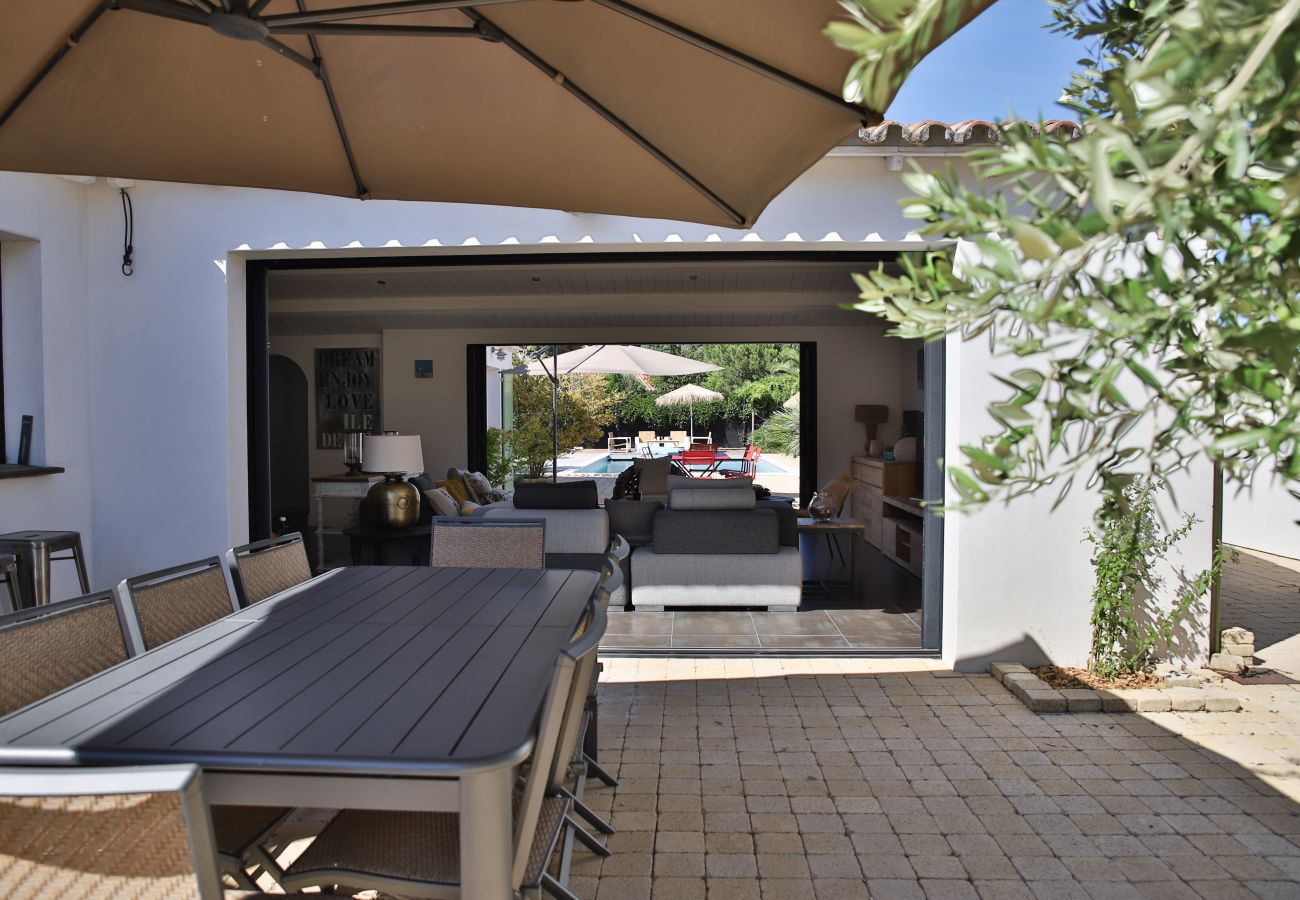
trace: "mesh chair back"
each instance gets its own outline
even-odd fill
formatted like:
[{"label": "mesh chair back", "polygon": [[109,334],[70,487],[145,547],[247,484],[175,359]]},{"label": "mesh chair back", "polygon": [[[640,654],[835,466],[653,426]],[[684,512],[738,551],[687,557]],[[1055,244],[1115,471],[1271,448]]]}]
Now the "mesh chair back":
[{"label": "mesh chair back", "polygon": [[238,610],[238,603],[233,596],[220,558],[214,556],[188,564],[123,580],[118,587],[119,602],[123,608],[134,651],[139,653],[175,639]]},{"label": "mesh chair back", "polygon": [[435,517],[431,524],[431,565],[467,568],[544,568],[545,521],[541,520],[463,518]]},{"label": "mesh chair back", "polygon": [[599,642],[605,631],[605,613],[598,603],[591,602],[568,646],[559,654],[539,722],[538,732],[521,797],[518,801],[514,838],[515,854],[512,885],[520,885],[527,871],[544,800],[548,793],[553,793],[557,769],[564,774],[575,751],[581,715],[585,704],[586,688]]},{"label": "mesh chair back", "polygon": [[226,555],[236,593],[241,606],[251,605],[313,578],[301,533],[293,533],[281,537],[249,544],[231,549]]},{"label": "mesh chair back", "polygon": [[112,592],[104,592],[19,611],[0,617],[0,714],[5,714],[34,702],[123,661],[130,656],[123,626]]},{"label": "mesh chair back", "polygon": [[195,765],[114,769],[15,769],[0,771],[0,893],[10,900],[44,898],[220,898],[223,894],[216,868],[212,833],[202,796],[199,772]]}]

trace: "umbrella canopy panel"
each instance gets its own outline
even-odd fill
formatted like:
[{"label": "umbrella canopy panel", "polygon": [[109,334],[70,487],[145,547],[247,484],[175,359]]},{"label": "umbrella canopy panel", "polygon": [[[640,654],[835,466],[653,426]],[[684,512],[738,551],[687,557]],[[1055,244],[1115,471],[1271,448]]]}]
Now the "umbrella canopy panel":
[{"label": "umbrella canopy panel", "polygon": [[584,347],[561,354],[553,362],[551,357],[543,357],[510,371],[515,374],[548,375],[558,370],[558,374],[619,374],[661,376],[686,375],[717,371],[720,367],[712,364],[636,345],[603,344]]},{"label": "umbrella canopy panel", "polygon": [[[821,30],[843,12],[834,0],[578,0],[399,0],[392,2],[269,0],[43,0],[6,9],[0,33],[0,169],[262,187],[367,197],[490,203],[748,225],[780,190],[858,125],[878,121],[881,109],[843,102],[839,93],[854,56],[831,45]],[[897,48],[873,64],[888,84],[993,0],[923,0],[912,17],[886,24],[898,28]]]},{"label": "umbrella canopy panel", "polygon": [[693,439],[694,433],[693,407],[695,403],[722,400],[723,394],[708,389],[696,384],[687,384],[656,397],[655,402],[657,406],[688,405],[690,409],[690,433]]}]

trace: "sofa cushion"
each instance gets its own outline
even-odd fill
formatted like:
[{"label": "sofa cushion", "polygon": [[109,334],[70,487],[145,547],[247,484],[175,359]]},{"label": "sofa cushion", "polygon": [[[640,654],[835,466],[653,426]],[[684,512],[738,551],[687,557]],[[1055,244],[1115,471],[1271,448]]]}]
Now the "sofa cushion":
[{"label": "sofa cushion", "polygon": [[773,554],[752,555],[718,554],[683,554],[665,555],[648,546],[635,549],[630,559],[631,599],[634,606],[672,607],[679,606],[726,607],[799,607],[802,591],[802,560],[798,548],[785,547]]},{"label": "sofa cushion", "polygon": [[770,509],[737,511],[729,510],[703,511],[686,511],[667,509],[656,513],[652,527],[654,547],[656,554],[771,554],[779,551],[779,529],[776,513]]},{"label": "sofa cushion", "polygon": [[756,509],[771,509],[777,515],[778,523],[778,537],[781,547],[799,547],[798,522],[798,513],[787,499],[765,499],[756,501]]},{"label": "sofa cushion", "polygon": [[642,499],[654,499],[667,498],[669,491],[667,483],[672,467],[672,460],[666,456],[652,459],[639,459],[633,464],[640,474],[639,487]]},{"label": "sofa cushion", "polygon": [[755,496],[753,491],[742,491],[726,489],[716,489],[703,487],[691,489],[677,489],[670,492],[670,508],[677,510],[751,510],[755,508]]},{"label": "sofa cushion", "polygon": [[455,517],[461,515],[460,506],[455,500],[445,489],[435,487],[423,492],[423,496],[433,508],[437,516]]},{"label": "sofa cushion", "polygon": [[468,486],[473,492],[477,503],[485,503],[492,502],[491,497],[493,493],[493,489],[485,474],[478,472],[467,472],[464,477]]},{"label": "sofa cushion", "polygon": [[470,502],[474,499],[463,481],[459,479],[448,479],[436,483],[435,487],[446,491],[458,504],[466,502]]},{"label": "sofa cushion", "polygon": [[513,497],[515,507],[519,509],[597,509],[599,505],[598,491],[594,480],[553,483],[522,483],[517,485]]},{"label": "sofa cushion", "polygon": [[748,489],[752,492],[752,478],[747,477],[739,478],[711,479],[698,478],[682,475],[669,475],[666,480],[666,490],[669,495],[676,490],[713,489],[726,490]]}]

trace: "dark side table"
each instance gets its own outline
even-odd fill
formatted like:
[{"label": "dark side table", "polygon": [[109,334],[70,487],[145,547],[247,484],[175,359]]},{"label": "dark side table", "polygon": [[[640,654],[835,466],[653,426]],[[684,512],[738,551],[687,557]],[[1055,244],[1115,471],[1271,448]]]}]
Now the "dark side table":
[{"label": "dark side table", "polygon": [[343,529],[342,533],[349,538],[353,565],[361,565],[362,547],[370,547],[374,565],[415,565],[427,564],[429,555],[431,539],[431,524],[424,523],[401,529],[383,529],[364,524]]},{"label": "dark side table", "polygon": [[[848,580],[842,583],[832,584],[825,582],[817,582],[828,597],[831,593],[830,587],[846,589],[852,594],[856,589],[856,572],[855,539],[860,536],[865,539],[865,524],[854,520],[817,520],[810,517],[800,517],[797,521],[797,530],[800,535],[824,535],[833,561],[837,558],[842,568],[847,562],[848,572]],[[839,546],[837,538],[841,535],[848,535],[847,560],[844,552]]]}]

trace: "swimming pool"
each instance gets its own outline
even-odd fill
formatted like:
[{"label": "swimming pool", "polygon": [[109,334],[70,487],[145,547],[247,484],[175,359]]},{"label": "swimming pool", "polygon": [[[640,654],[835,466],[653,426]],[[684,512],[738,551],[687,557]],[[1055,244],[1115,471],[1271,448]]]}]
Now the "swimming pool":
[{"label": "swimming pool", "polygon": [[[616,475],[626,470],[635,462],[635,458],[613,458],[607,455],[596,459],[580,467],[571,468],[561,474],[572,474],[576,473],[596,475]],[[792,474],[785,468],[760,457],[756,464],[757,473],[780,474]],[[722,468],[736,470],[740,467],[740,459],[734,459],[729,462],[723,463]]]}]

